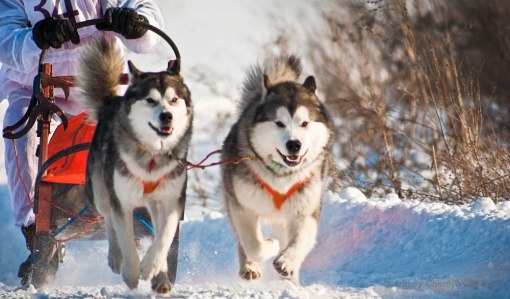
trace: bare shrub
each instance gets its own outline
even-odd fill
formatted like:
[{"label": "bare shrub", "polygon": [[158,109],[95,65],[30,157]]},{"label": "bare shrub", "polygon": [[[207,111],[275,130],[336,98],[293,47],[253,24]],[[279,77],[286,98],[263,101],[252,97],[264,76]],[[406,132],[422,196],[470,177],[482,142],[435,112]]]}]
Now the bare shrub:
[{"label": "bare shrub", "polygon": [[503,141],[508,139],[508,127],[510,85],[505,82],[510,69],[510,55],[505,51],[510,44],[507,32],[510,27],[505,24],[510,18],[510,8],[502,1],[406,1],[402,0],[372,1],[337,0],[328,2],[324,9],[323,17],[328,29],[326,38],[315,31],[311,34],[309,59],[313,61],[327,104],[338,118],[338,154],[341,164],[338,180],[341,185],[354,185],[370,193],[385,193],[391,190],[403,197],[427,198],[449,202],[466,202],[484,195],[497,200],[510,198],[509,148]]}]

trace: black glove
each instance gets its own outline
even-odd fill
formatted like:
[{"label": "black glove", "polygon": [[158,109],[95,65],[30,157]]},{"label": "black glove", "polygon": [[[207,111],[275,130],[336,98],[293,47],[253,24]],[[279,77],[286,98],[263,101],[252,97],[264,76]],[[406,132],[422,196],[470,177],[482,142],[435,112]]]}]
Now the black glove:
[{"label": "black glove", "polygon": [[147,28],[142,27],[135,24],[136,21],[142,22],[148,24],[148,20],[143,16],[139,14],[133,9],[129,8],[113,7],[107,9],[104,15],[103,19],[103,23],[96,25],[97,29],[105,31],[112,31],[120,34],[127,39],[136,39],[141,37],[147,32]]},{"label": "black glove", "polygon": [[49,46],[55,48],[60,48],[62,44],[70,40],[74,44],[78,44],[80,40],[78,32],[74,24],[66,19],[56,19],[49,18],[42,20],[38,21],[34,26],[32,30],[34,40],[37,46],[41,49],[45,46]]}]

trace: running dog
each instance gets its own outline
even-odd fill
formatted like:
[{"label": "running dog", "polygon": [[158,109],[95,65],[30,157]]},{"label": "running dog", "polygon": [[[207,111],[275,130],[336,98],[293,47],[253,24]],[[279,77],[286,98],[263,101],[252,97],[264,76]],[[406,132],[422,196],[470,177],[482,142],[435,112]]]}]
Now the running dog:
[{"label": "running dog", "polygon": [[[233,126],[224,142],[222,154],[222,160],[243,159],[243,163],[222,165],[222,179],[227,211],[238,240],[238,250],[240,266],[240,276],[247,280],[257,279],[262,275],[258,263],[275,256],[273,263],[275,269],[282,277],[299,286],[299,273],[302,262],[314,246],[317,234],[322,198],[330,162],[329,155],[333,142],[332,123],[325,108],[316,95],[316,83],[314,77],[310,76],[302,83],[296,82],[301,72],[301,60],[295,56],[278,56],[266,60],[264,64],[252,67],[247,74],[241,95],[238,120]],[[261,226],[262,219],[274,225],[281,234],[278,241],[266,238],[262,235]]]},{"label": "running dog", "polygon": [[[113,272],[121,274],[128,287],[136,289],[139,279],[152,280],[152,288],[159,293],[167,293],[171,287],[167,274],[167,255],[184,207],[186,181],[187,177],[185,163],[191,137],[192,119],[191,93],[180,75],[180,65],[175,63],[162,72],[141,72],[129,61],[130,82],[124,95],[118,96],[118,82],[123,70],[122,49],[104,36],[86,48],[80,60],[78,72],[78,83],[83,95],[84,104],[93,119],[97,120],[97,126],[88,157],[86,172],[86,193],[99,213],[104,216],[108,235],[108,263]],[[145,205],[150,214],[155,231],[154,240],[141,261],[137,253],[133,228],[133,208]]]}]

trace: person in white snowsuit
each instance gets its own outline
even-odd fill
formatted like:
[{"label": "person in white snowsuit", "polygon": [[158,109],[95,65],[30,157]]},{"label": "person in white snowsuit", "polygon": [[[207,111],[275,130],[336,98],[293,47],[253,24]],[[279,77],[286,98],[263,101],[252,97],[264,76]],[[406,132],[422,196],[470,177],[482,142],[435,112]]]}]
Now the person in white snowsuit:
[{"label": "person in white snowsuit", "polygon": [[[163,28],[163,21],[159,8],[152,0],[1,0],[0,8],[0,101],[7,100],[9,104],[4,118],[3,127],[15,124],[26,111],[32,95],[33,81],[38,69],[38,60],[43,47],[50,47],[45,58],[45,62],[53,64],[53,75],[74,75],[75,63],[82,47],[104,30],[115,37],[117,43],[122,43],[130,50],[136,53],[145,53],[157,42],[160,37],[140,26],[134,26],[134,21],[147,22],[155,27]],[[29,133],[15,141],[4,139],[5,149],[5,164],[15,224],[21,227],[26,239],[28,248],[33,233],[35,217],[31,207],[34,189],[33,183],[38,169],[36,150],[38,140],[34,126]],[[55,89],[56,104],[70,117],[84,110],[75,101],[76,91],[71,90],[70,96],[66,99],[61,89]],[[97,28],[92,26],[76,29],[75,24],[83,21],[102,17],[106,24]]]}]

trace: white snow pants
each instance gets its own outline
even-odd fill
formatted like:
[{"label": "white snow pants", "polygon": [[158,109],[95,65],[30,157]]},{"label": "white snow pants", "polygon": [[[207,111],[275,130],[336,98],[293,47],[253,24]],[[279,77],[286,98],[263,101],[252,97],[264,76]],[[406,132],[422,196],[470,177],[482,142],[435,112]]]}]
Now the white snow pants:
[{"label": "white snow pants", "polygon": [[[36,151],[39,139],[36,134],[37,121],[31,130],[24,136],[16,140],[4,139],[5,149],[4,158],[9,190],[10,194],[14,221],[17,226],[27,226],[35,222],[35,216],[32,209],[32,205],[34,192],[34,181],[38,171],[38,159],[36,156]],[[8,100],[9,104],[4,117],[3,127],[15,124],[25,113],[30,102],[32,90],[20,88],[9,95]],[[57,121],[52,121],[52,129],[60,123]],[[64,104],[63,100],[56,99],[57,105]]]}]

